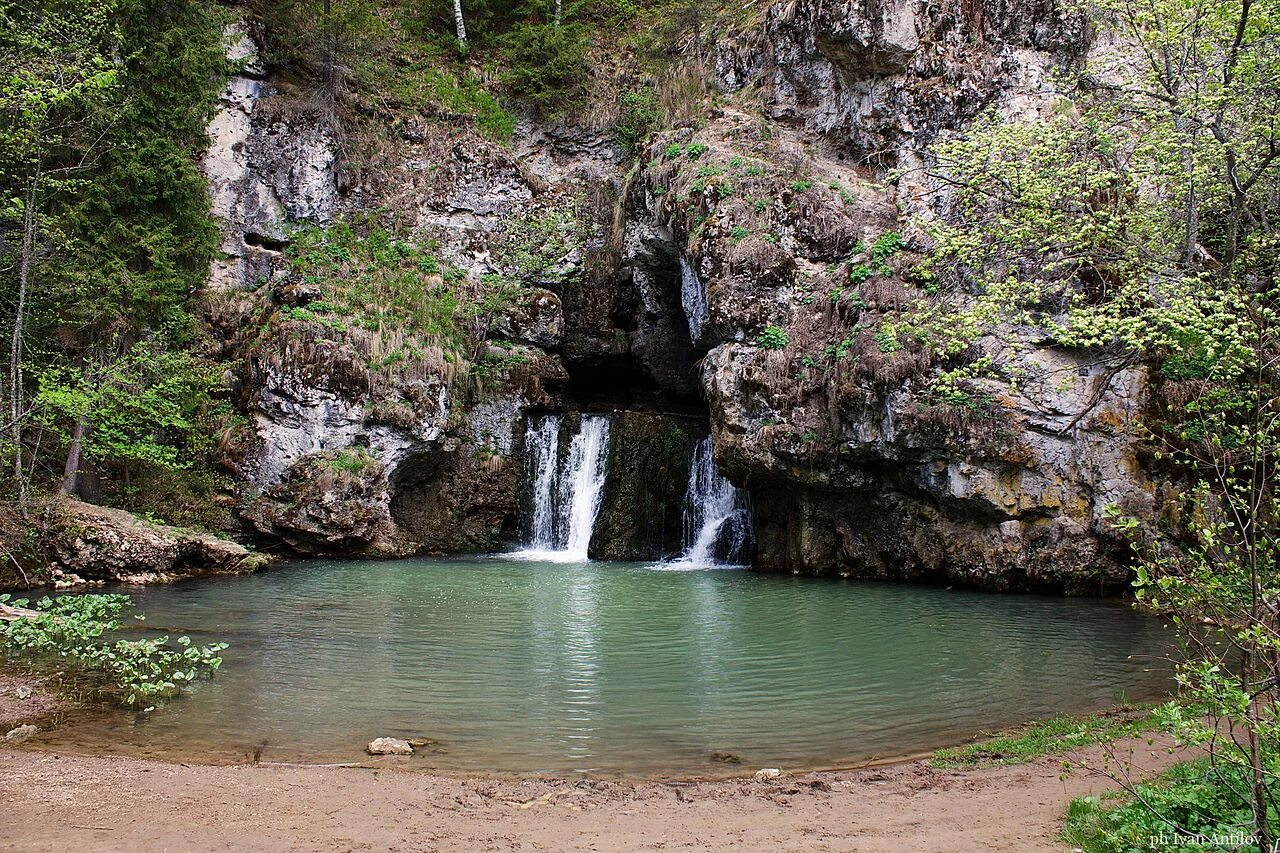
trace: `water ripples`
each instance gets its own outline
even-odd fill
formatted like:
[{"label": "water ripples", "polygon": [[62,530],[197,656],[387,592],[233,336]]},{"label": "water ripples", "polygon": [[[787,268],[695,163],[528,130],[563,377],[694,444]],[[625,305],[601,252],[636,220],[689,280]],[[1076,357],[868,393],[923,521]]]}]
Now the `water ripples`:
[{"label": "water ripples", "polygon": [[1159,659],[1170,647],[1160,624],[1110,603],[769,576],[740,571],[662,571],[636,564],[580,564],[485,558],[464,560],[376,562],[311,562],[238,579],[211,579],[132,593],[149,622],[203,638],[228,637],[233,644],[219,678],[149,718],[97,721],[78,733],[87,746],[174,756],[237,758],[257,748],[269,760],[350,761],[376,736],[428,737],[440,742],[422,761],[437,768],[523,772],[695,772],[713,769],[712,753],[733,753],[747,765],[811,766],[930,748],[1000,725],[1064,711],[1081,711],[1154,695],[1168,683]]}]

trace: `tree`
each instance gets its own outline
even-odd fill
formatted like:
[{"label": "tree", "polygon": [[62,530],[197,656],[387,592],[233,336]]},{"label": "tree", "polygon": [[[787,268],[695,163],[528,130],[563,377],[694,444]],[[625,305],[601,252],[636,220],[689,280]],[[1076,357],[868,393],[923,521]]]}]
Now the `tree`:
[{"label": "tree", "polygon": [[[39,272],[37,254],[48,246],[51,235],[42,210],[52,197],[75,191],[76,181],[94,151],[92,128],[103,123],[103,108],[118,89],[118,72],[109,51],[118,34],[111,19],[116,7],[110,0],[71,0],[52,10],[12,3],[0,3],[0,61],[13,70],[0,86],[0,225],[6,235],[4,243],[17,246],[16,253],[5,253],[10,271],[17,271],[10,289],[12,304],[7,353],[7,425],[13,477],[21,507],[26,492],[21,430],[30,413],[24,401],[24,369],[32,295]],[[15,229],[19,239],[8,239]]]},{"label": "tree", "polygon": [[[1215,783],[1252,815],[1252,830],[1263,850],[1275,842],[1280,743],[1277,703],[1280,693],[1280,507],[1275,486],[1280,440],[1277,259],[1280,255],[1280,11],[1252,0],[1103,0],[1095,22],[1128,40],[1114,65],[1090,68],[1067,82],[1051,119],[1033,125],[988,121],[936,148],[937,166],[930,171],[955,215],[931,226],[937,246],[921,277],[937,298],[923,299],[904,324],[929,341],[946,365],[935,388],[972,376],[969,347],[999,326],[1025,329],[1025,338],[1086,352],[1114,370],[1137,362],[1151,365],[1159,412],[1146,426],[1174,481],[1184,487],[1180,524],[1160,528],[1112,508],[1114,523],[1138,545],[1137,586],[1143,601],[1178,624],[1189,654],[1177,670],[1185,702],[1164,709],[1164,720],[1182,741],[1207,746]],[[1012,360],[986,359],[980,368],[1018,383]]]},{"label": "tree", "polygon": [[453,0],[453,4],[456,36],[460,46],[465,50],[468,44],[467,39],[467,35],[462,4],[462,0]]},{"label": "tree", "polygon": [[[221,38],[226,15],[218,6],[191,0],[44,0],[33,3],[0,3],[0,57],[12,71],[0,87],[0,255],[10,274],[0,278],[0,303],[5,309],[7,371],[3,388],[12,475],[20,498],[33,471],[50,479],[60,470],[73,487],[82,447],[102,448],[102,434],[84,418],[68,423],[44,389],[53,369],[86,382],[130,369],[132,351],[144,341],[158,364],[182,354],[193,342],[195,324],[187,305],[203,284],[218,236],[208,209],[207,187],[195,163],[228,66]],[[149,392],[135,383],[131,392],[144,399]],[[69,439],[65,444],[47,439],[55,434]],[[134,459],[121,447],[125,464]]]},{"label": "tree", "polygon": [[37,410],[48,428],[57,432],[64,423],[72,424],[68,456],[60,492],[71,495],[79,494],[78,480],[83,460],[108,460],[117,464],[139,463],[171,469],[189,468],[208,432],[200,426],[214,411],[213,395],[222,380],[218,368],[185,352],[172,352],[144,342],[135,346],[123,356],[90,367],[84,364],[44,367],[38,374]]}]

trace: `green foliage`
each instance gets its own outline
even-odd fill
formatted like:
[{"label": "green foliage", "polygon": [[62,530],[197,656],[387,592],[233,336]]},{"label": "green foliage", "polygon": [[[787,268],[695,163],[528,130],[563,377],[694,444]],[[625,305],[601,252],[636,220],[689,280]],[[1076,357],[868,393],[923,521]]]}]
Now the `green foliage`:
[{"label": "green foliage", "polygon": [[368,447],[354,446],[340,450],[323,463],[331,470],[356,475],[360,475],[376,463],[375,455]]},{"label": "green foliage", "polygon": [[615,129],[616,136],[620,146],[627,152],[633,155],[638,152],[645,141],[657,128],[661,121],[661,112],[659,108],[656,95],[652,87],[644,87],[630,90],[623,94],[620,100],[620,117]]},{"label": "green foliage", "polygon": [[710,150],[708,145],[701,143],[692,143],[685,147],[685,153],[688,160],[698,160]]},{"label": "green foliage", "polygon": [[369,82],[380,70],[379,59],[390,32],[387,22],[379,13],[379,4],[373,0],[251,0],[250,7],[261,24],[266,38],[266,53],[271,62],[308,74],[333,95],[348,85],[347,75],[354,77],[354,82]]},{"label": "green foliage", "polygon": [[[86,686],[97,688],[129,705],[150,708],[155,702],[178,695],[184,686],[215,673],[223,661],[219,654],[228,647],[224,642],[195,646],[189,637],[181,636],[171,643],[167,636],[133,640],[103,638],[120,630],[122,609],[131,605],[128,595],[81,595],[43,598],[34,604],[39,615],[19,618],[0,625],[0,644],[10,655],[20,655],[37,665],[52,665]],[[0,603],[10,603],[9,595],[0,595]],[[27,607],[28,601],[11,602],[18,607]]]},{"label": "green foliage", "polygon": [[804,179],[799,179],[792,182],[790,186],[793,192],[805,192],[809,190],[814,186],[814,182],[812,180]]},{"label": "green foliage", "polygon": [[757,345],[764,349],[771,350],[781,350],[787,347],[789,340],[786,330],[777,325],[769,324],[761,331],[756,340]]},{"label": "green foliage", "polygon": [[854,285],[860,285],[875,277],[876,273],[869,264],[862,263],[850,266],[848,276],[849,282]]},{"label": "green foliage", "polygon": [[1087,853],[1161,853],[1173,849],[1214,853],[1257,853],[1259,846],[1254,834],[1252,813],[1238,793],[1249,788],[1249,780],[1236,768],[1215,768],[1205,759],[1179,763],[1153,781],[1136,784],[1133,797],[1118,795],[1110,797],[1087,796],[1074,800],[1068,808],[1064,839]]},{"label": "green foliage", "polygon": [[900,351],[903,347],[897,326],[890,323],[885,323],[875,332],[874,339],[880,351],[885,354]]},{"label": "green foliage", "polygon": [[208,448],[215,421],[224,408],[214,402],[213,395],[221,385],[221,367],[182,351],[170,351],[146,343],[137,345],[120,358],[97,365],[74,364],[50,365],[37,371],[38,389],[35,400],[41,422],[54,433],[63,433],[68,424],[84,424],[83,454],[90,459],[139,462],[169,469],[190,468]]},{"label": "green foliage", "polygon": [[511,216],[504,223],[496,264],[513,279],[543,284],[557,283],[560,276],[558,269],[569,255],[584,244],[585,236],[582,223],[574,211],[568,208],[549,208]]},{"label": "green foliage", "polygon": [[508,142],[515,131],[516,118],[480,80],[461,70],[455,71],[433,59],[428,58],[402,67],[387,67],[381,85],[385,86],[393,97],[410,107],[441,112],[447,115],[464,117],[474,123],[481,134],[498,142]]},{"label": "green foliage", "polygon": [[522,22],[498,39],[506,65],[502,79],[515,95],[530,102],[544,115],[552,115],[566,110],[582,100],[584,96],[588,69],[586,55],[589,44],[589,29],[581,23],[565,23],[558,27],[543,23],[528,23]]},{"label": "green foliage", "polygon": [[1013,732],[973,743],[937,751],[930,762],[934,767],[971,769],[990,766],[1025,763],[1041,756],[1055,754],[1101,742],[1132,736],[1157,727],[1159,721],[1148,711],[1120,711],[1083,717],[1064,715],[1031,723]]},{"label": "green foliage", "polygon": [[[1218,777],[1209,784],[1182,784],[1098,820],[1095,834],[1111,838],[1095,849],[1145,849],[1141,838],[1155,825],[1202,828],[1207,816],[1228,828],[1246,829],[1268,848],[1280,834],[1274,803],[1280,752],[1280,563],[1280,333],[1276,262],[1280,247],[1280,156],[1273,107],[1280,99],[1280,20],[1273,9],[1219,0],[1157,0],[1142,4],[1108,0],[1094,5],[1095,25],[1120,28],[1133,49],[1123,63],[1090,69],[1067,84],[1051,118],[1028,123],[986,122],[936,147],[938,181],[950,187],[956,216],[931,224],[936,249],[919,278],[937,297],[920,301],[904,323],[945,359],[969,359],[977,340],[1009,329],[999,359],[1012,379],[1033,346],[1078,349],[1116,373],[1136,364],[1158,364],[1165,377],[1154,416],[1142,427],[1181,491],[1152,519],[1151,507],[1111,506],[1110,519],[1135,545],[1137,597],[1175,625],[1186,652],[1177,669],[1180,702],[1159,710],[1160,723],[1179,743],[1208,750]],[[938,384],[938,395],[967,406],[965,382]]]},{"label": "green foliage", "polygon": [[[30,279],[24,315],[4,314],[6,329],[21,323],[26,353],[9,352],[10,333],[3,336],[6,356],[40,368],[26,371],[24,387],[5,389],[8,398],[38,382],[33,419],[56,434],[68,431],[68,418],[87,411],[94,425],[87,450],[105,462],[139,462],[169,467],[191,465],[190,449],[209,443],[210,436],[196,434],[209,423],[194,414],[208,402],[207,366],[182,352],[192,344],[194,323],[187,304],[207,276],[218,234],[208,211],[207,188],[194,159],[207,143],[206,128],[227,70],[221,35],[229,14],[219,6],[192,0],[50,0],[28,4],[0,3],[0,61],[9,72],[0,86],[0,229],[14,238],[0,241],[0,265],[11,271],[24,265],[20,232],[28,215],[36,251],[25,257]],[[17,275],[0,276],[0,306],[16,306]],[[57,441],[29,445],[39,455],[61,454]],[[62,460],[43,459],[28,466],[35,470],[59,467]],[[100,468],[110,490],[111,464]]]},{"label": "green foliage", "polygon": [[503,375],[514,366],[530,363],[531,359],[525,352],[519,351],[513,343],[502,341],[495,341],[494,346],[506,351],[500,353],[491,351],[487,353],[471,365],[470,372],[472,376],[480,378]]},{"label": "green foliage", "polygon": [[445,277],[436,258],[420,246],[397,239],[376,223],[356,223],[341,221],[329,227],[303,226],[296,230],[288,249],[290,268],[306,282],[320,286],[324,299],[307,309],[282,310],[282,317],[310,321],[323,308],[342,314],[352,324],[379,334],[407,335],[420,346],[437,345],[446,350],[464,351],[468,341],[461,323],[463,310],[455,286]]},{"label": "green foliage", "polygon": [[876,239],[871,248],[871,254],[873,262],[880,264],[884,263],[887,259],[902,250],[906,246],[900,232],[887,232]]},{"label": "green foliage", "polygon": [[846,358],[853,348],[856,342],[856,333],[847,336],[837,343],[829,344],[823,349],[823,356],[829,360],[840,360]]}]

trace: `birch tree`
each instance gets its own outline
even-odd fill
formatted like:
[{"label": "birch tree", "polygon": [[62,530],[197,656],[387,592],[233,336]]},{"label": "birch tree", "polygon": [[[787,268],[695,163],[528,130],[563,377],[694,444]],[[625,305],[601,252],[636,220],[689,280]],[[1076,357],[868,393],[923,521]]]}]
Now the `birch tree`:
[{"label": "birch tree", "polygon": [[456,34],[456,37],[461,47],[465,50],[468,45],[466,29],[462,4],[462,0],[454,0],[453,4]]}]

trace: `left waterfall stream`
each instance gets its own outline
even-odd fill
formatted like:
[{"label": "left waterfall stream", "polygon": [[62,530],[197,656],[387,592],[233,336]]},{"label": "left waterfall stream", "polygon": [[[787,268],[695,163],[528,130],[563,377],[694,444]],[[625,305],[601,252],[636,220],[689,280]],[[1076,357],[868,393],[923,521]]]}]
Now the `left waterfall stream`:
[{"label": "left waterfall stream", "polygon": [[561,415],[544,415],[530,419],[526,433],[526,449],[529,480],[532,488],[532,510],[526,547],[511,556],[557,562],[579,562],[587,560],[590,542],[604,487],[609,451],[610,419],[605,415],[583,415],[565,454],[560,456],[560,436],[565,420]]}]

